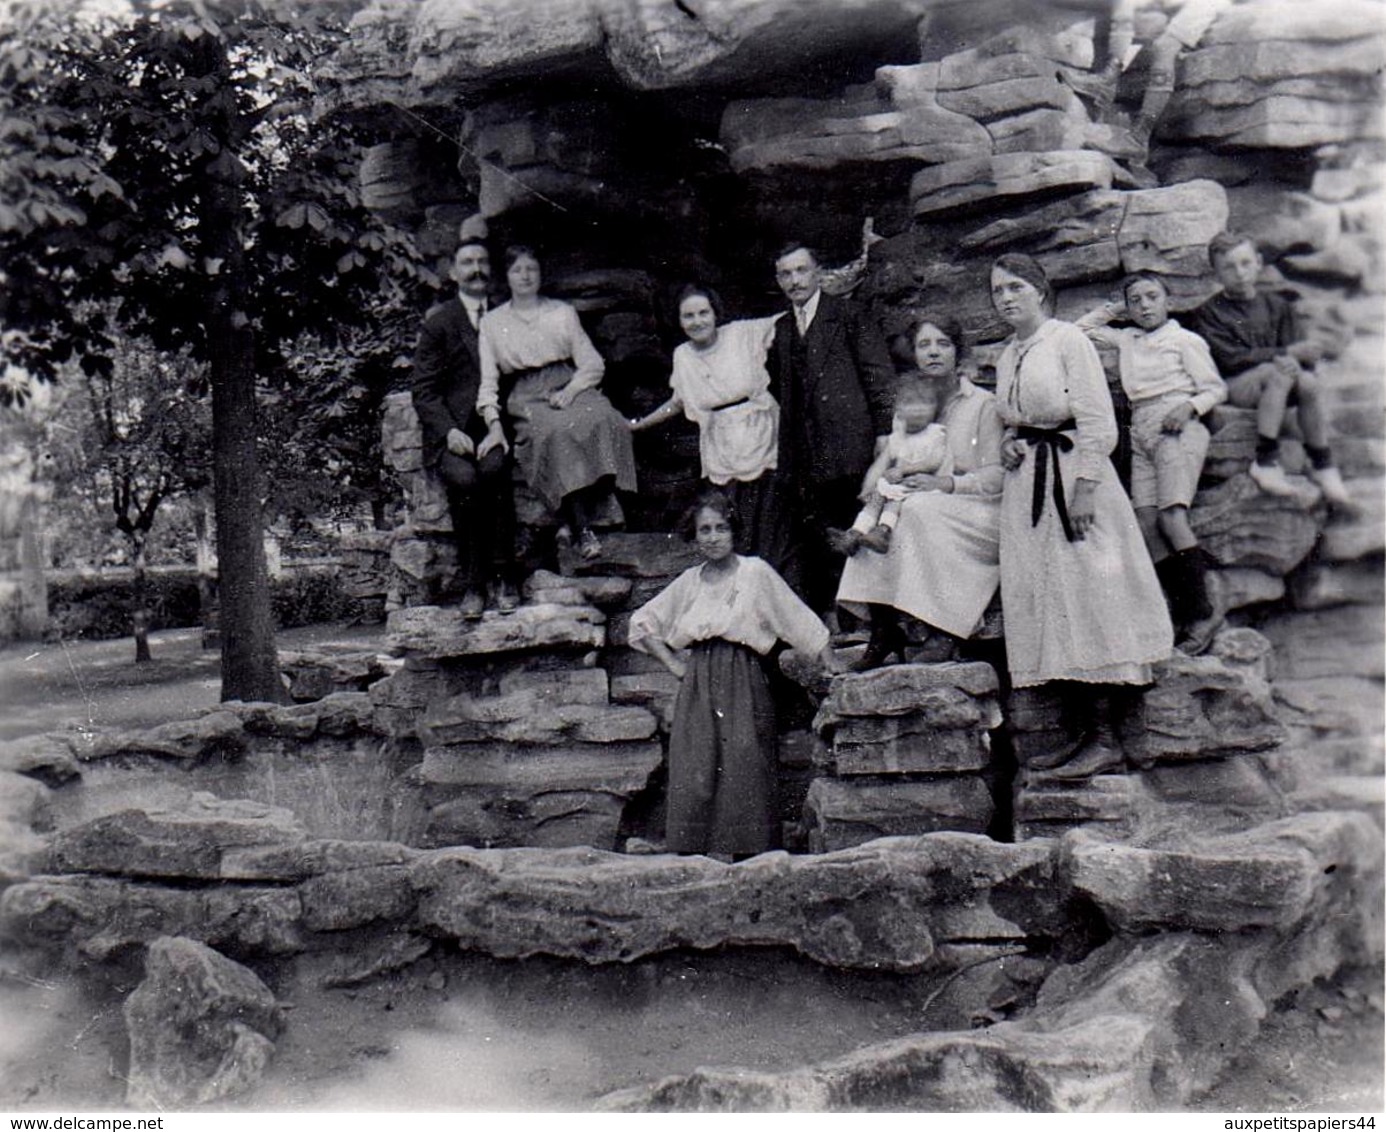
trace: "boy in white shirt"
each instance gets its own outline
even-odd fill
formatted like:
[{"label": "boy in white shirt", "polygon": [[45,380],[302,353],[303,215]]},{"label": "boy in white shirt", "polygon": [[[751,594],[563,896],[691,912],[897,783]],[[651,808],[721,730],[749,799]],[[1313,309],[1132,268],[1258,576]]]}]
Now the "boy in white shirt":
[{"label": "boy in white shirt", "polygon": [[[1206,651],[1223,620],[1208,592],[1208,569],[1212,566],[1190,526],[1189,512],[1209,446],[1209,433],[1200,418],[1228,396],[1206,342],[1168,316],[1168,291],[1159,276],[1141,271],[1123,280],[1121,300],[1113,300],[1076,321],[1091,339],[1117,348],[1121,383],[1131,403],[1131,496],[1145,541],[1167,594],[1180,636],[1176,646],[1193,656]],[[1107,325],[1119,315],[1130,319],[1135,326],[1114,328]]]}]

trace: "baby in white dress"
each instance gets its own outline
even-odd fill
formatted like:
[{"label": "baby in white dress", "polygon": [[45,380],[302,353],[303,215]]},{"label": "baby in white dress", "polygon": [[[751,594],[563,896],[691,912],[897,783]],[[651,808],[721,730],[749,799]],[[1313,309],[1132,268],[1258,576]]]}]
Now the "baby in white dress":
[{"label": "baby in white dress", "polygon": [[865,475],[861,494],[865,504],[848,531],[829,530],[828,535],[832,549],[849,557],[863,546],[880,554],[888,551],[903,500],[916,489],[901,481],[915,474],[952,475],[952,459],[944,426],[936,421],[940,408],[937,392],[926,383],[910,382],[902,386],[897,396],[891,432],[884,447]]}]

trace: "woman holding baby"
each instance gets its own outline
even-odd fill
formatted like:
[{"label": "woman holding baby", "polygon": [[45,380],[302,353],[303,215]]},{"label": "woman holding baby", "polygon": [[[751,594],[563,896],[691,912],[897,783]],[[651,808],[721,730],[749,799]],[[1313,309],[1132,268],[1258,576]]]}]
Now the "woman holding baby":
[{"label": "woman holding baby", "polygon": [[877,667],[893,654],[901,657],[907,640],[898,615],[905,613],[933,629],[926,654],[941,660],[950,654],[957,640],[974,634],[999,584],[998,539],[1003,472],[1000,453],[1003,427],[992,395],[976,387],[958,371],[962,332],[954,315],[928,311],[914,320],[910,334],[917,371],[900,379],[904,387],[917,382],[931,395],[917,399],[937,403],[935,422],[946,436],[946,457],[934,472],[887,471],[884,478],[908,490],[898,501],[899,512],[883,553],[864,542],[848,556],[836,601],[855,613],[871,616],[871,639],[858,668]]}]

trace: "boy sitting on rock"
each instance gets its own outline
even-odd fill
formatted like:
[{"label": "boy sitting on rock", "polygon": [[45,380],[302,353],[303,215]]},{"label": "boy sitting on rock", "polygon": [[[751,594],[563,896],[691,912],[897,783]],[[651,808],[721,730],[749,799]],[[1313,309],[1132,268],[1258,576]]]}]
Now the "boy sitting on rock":
[{"label": "boy sitting on rock", "polygon": [[[1147,547],[1167,596],[1178,632],[1177,648],[1194,656],[1206,651],[1224,619],[1208,588],[1208,572],[1212,564],[1193,533],[1188,517],[1209,445],[1209,432],[1200,419],[1228,395],[1205,341],[1169,317],[1167,288],[1160,276],[1140,271],[1123,280],[1122,296],[1076,320],[1092,340],[1118,349],[1120,380],[1131,403],[1131,496]],[[1129,318],[1135,326],[1114,328],[1107,325],[1117,317]]]},{"label": "boy sitting on rock", "polygon": [[1205,338],[1228,387],[1230,405],[1257,410],[1257,448],[1249,473],[1253,481],[1268,494],[1291,497],[1302,494],[1289,480],[1279,461],[1280,438],[1291,404],[1297,407],[1300,430],[1311,466],[1309,475],[1332,507],[1349,509],[1353,506],[1328,447],[1321,384],[1312,369],[1322,354],[1321,346],[1304,339],[1291,304],[1286,298],[1256,285],[1265,263],[1253,239],[1241,233],[1222,232],[1209,244],[1209,259],[1222,288],[1193,313],[1193,328]]}]

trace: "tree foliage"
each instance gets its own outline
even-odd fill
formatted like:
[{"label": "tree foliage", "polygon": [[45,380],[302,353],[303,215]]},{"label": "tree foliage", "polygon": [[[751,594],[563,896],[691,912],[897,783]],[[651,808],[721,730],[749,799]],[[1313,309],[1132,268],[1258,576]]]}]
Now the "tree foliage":
[{"label": "tree foliage", "polygon": [[210,481],[210,405],[205,395],[195,393],[197,366],[186,354],[155,351],[147,344],[114,336],[113,365],[66,379],[53,409],[44,415],[51,475],[60,493],[84,497],[94,505],[94,515],[123,539],[134,574],[132,621],[137,661],[149,660],[146,574],[149,540],[165,504],[204,489]]},{"label": "tree foliage", "polygon": [[[259,527],[265,490],[257,455],[256,384],[293,423],[299,448],[330,449],[342,432],[339,418],[322,408],[336,398],[350,402],[362,382],[354,364],[312,367],[311,412],[296,412],[304,368],[290,366],[291,347],[307,334],[350,364],[352,352],[395,312],[420,306],[420,291],[438,284],[407,235],[378,222],[362,205],[353,177],[365,138],[352,123],[314,120],[311,112],[317,86],[312,64],[335,45],[342,31],[339,4],[265,0],[152,0],[135,8],[94,0],[11,0],[0,13],[0,339],[7,363],[0,400],[23,398],[24,379],[53,380],[68,362],[91,374],[112,373],[114,340],[106,323],[84,313],[98,302],[125,332],[204,360],[212,392],[218,529],[226,639],[243,652],[223,651],[223,694],[263,697],[277,688]],[[343,456],[363,447],[355,438],[339,444]]]}]

